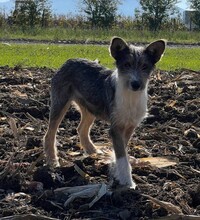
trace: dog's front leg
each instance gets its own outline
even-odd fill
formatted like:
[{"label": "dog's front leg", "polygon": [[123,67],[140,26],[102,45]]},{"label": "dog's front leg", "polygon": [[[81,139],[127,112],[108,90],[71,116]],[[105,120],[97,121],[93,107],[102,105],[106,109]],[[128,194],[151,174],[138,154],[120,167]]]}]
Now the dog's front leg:
[{"label": "dog's front leg", "polygon": [[127,153],[126,148],[126,139],[124,129],[125,128],[119,127],[115,125],[116,126],[111,126],[110,133],[112,139],[114,151],[115,153],[115,160],[114,177],[119,183],[120,185],[129,187],[134,188],[136,187],[136,184],[133,182],[132,177],[131,170],[132,172],[131,166],[129,162]]}]

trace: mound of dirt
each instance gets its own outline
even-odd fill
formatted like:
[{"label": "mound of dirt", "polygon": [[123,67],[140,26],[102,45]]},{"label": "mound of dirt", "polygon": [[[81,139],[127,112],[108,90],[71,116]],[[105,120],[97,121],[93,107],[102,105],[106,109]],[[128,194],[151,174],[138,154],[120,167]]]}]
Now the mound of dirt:
[{"label": "mound of dirt", "polygon": [[[80,119],[80,114],[72,107],[61,124],[57,136],[61,167],[51,170],[45,166],[45,159],[43,153],[42,140],[48,124],[50,80],[55,71],[47,68],[29,68],[25,69],[5,67],[0,67],[0,217],[23,215],[20,219],[48,219],[52,218],[61,219],[120,219],[125,220],[130,219],[139,220],[160,218],[167,219],[179,219],[179,215],[188,216],[200,216],[200,91],[200,73],[189,70],[182,70],[175,72],[156,71],[152,76],[149,88],[149,115],[136,130],[129,143],[129,152],[133,170],[133,178],[137,184],[137,190],[122,190],[109,188],[110,178],[109,172],[111,149],[111,145],[108,133],[109,126],[106,122],[96,121],[91,131],[92,140],[105,151],[105,155],[91,156],[86,156],[80,147],[76,129]],[[137,162],[133,157],[139,158]],[[85,186],[80,188],[75,186]]]}]

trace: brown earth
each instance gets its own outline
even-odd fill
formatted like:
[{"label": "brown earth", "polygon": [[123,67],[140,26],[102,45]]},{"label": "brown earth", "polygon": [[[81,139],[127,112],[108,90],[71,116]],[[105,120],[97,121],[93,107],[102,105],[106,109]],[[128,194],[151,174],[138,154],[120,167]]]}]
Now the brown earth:
[{"label": "brown earth", "polygon": [[[175,219],[183,219],[178,216],[200,216],[200,110],[199,106],[200,100],[200,73],[189,70],[182,70],[175,72],[156,71],[153,75],[149,88],[149,115],[135,132],[129,144],[129,154],[137,158],[144,158],[138,163],[133,163],[133,178],[137,184],[137,190],[130,190],[108,189],[106,194],[89,209],[85,204],[91,202],[92,198],[78,198],[65,207],[64,203],[68,197],[57,195],[55,189],[62,187],[73,187],[82,185],[102,183],[109,185],[110,181],[108,157],[111,151],[106,147],[110,145],[108,133],[109,124],[97,120],[90,134],[95,143],[102,145],[106,156],[85,156],[80,148],[76,130],[80,117],[79,113],[72,107],[61,124],[57,137],[59,153],[62,166],[52,171],[45,166],[45,161],[43,155],[42,138],[47,128],[49,109],[49,94],[50,80],[55,71],[45,68],[29,68],[25,69],[4,67],[0,67],[0,218],[7,216],[12,216],[32,213],[36,215],[36,220],[41,215],[61,219],[128,219],[155,219],[159,218],[170,219],[170,215]],[[160,164],[159,157],[167,159]],[[148,157],[151,163],[144,161]],[[29,216],[22,219],[34,219]]]}]

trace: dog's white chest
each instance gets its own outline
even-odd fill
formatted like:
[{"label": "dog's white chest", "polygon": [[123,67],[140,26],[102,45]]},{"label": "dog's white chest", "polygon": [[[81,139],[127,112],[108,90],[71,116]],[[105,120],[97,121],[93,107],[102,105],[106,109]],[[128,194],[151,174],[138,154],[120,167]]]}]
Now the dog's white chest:
[{"label": "dog's white chest", "polygon": [[147,94],[146,90],[134,92],[130,90],[125,90],[118,87],[116,90],[115,101],[115,120],[117,120],[120,124],[129,125],[136,127],[143,119],[146,115],[147,111]]}]

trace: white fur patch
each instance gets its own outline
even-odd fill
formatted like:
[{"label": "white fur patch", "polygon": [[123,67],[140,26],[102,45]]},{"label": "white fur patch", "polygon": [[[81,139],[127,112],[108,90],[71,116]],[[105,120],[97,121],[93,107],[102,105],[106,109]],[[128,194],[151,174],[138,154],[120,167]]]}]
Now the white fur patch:
[{"label": "white fur patch", "polygon": [[115,74],[116,78],[115,79],[116,87],[115,102],[116,108],[113,114],[113,118],[115,122],[120,124],[127,125],[131,125],[135,127],[141,122],[146,115],[147,113],[147,97],[148,99],[147,90],[147,86],[144,90],[138,91],[133,91],[123,85],[123,81],[118,78],[117,74]]},{"label": "white fur patch", "polygon": [[116,159],[115,169],[114,178],[115,176],[116,180],[118,180],[120,185],[122,185],[130,187],[135,189],[136,185],[134,182],[133,182],[131,173],[132,169],[127,157],[121,157],[123,158]]}]

